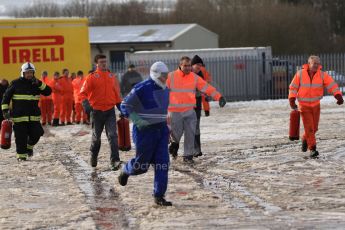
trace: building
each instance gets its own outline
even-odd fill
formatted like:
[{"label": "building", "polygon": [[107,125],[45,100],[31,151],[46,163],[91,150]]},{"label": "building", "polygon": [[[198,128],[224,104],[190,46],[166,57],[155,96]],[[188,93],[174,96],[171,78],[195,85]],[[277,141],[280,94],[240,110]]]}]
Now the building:
[{"label": "building", "polygon": [[92,57],[99,53],[103,53],[109,57],[111,63],[118,62],[124,62],[125,58],[125,52],[131,52],[149,50],[190,49],[213,48],[218,48],[218,35],[197,24],[168,24],[164,25],[142,25],[120,26],[103,26],[89,27],[89,39],[91,47],[91,55]]}]

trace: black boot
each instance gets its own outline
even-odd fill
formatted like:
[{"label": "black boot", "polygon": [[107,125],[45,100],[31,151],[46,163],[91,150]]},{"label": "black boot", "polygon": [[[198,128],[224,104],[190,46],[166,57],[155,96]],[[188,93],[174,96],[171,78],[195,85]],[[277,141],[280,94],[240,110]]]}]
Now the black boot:
[{"label": "black boot", "polygon": [[159,205],[160,206],[172,206],[172,202],[168,201],[166,201],[164,197],[155,197],[154,200],[155,204]]},{"label": "black boot", "polygon": [[169,147],[169,153],[172,155],[173,159],[176,159],[178,154],[176,153],[178,153],[179,145],[178,143],[172,142]]},{"label": "black boot", "polygon": [[196,158],[200,156],[202,156],[201,148],[201,144],[200,135],[195,135],[195,147],[196,151],[199,151],[193,155],[195,156],[193,157],[197,157]]},{"label": "black boot", "polygon": [[54,117],[53,121],[52,126],[56,126],[54,127],[59,126],[59,119],[57,118],[56,120]]},{"label": "black boot", "polygon": [[184,156],[183,158],[183,162],[189,164],[193,164],[194,163],[193,156],[193,155],[189,156]]},{"label": "black boot", "polygon": [[127,180],[128,182],[129,175],[127,174],[123,171],[122,170],[119,176],[118,175],[118,180],[120,185],[125,186],[127,185]]},{"label": "black boot", "polygon": [[310,151],[310,158],[318,158],[319,154],[320,153],[316,150],[316,146],[314,146]]},{"label": "black boot", "polygon": [[307,141],[303,139],[302,142],[302,147],[301,148],[302,152],[307,152],[308,148],[308,146]]},{"label": "black boot", "polygon": [[89,162],[91,167],[96,167],[97,165],[97,157],[95,157],[91,155],[90,156]]}]

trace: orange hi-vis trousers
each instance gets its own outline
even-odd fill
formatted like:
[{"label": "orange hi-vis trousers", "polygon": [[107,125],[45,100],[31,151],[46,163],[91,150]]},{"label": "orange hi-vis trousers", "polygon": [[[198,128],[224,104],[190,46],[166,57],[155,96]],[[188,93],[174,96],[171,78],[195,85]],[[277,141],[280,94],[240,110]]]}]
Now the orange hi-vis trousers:
[{"label": "orange hi-vis trousers", "polygon": [[43,124],[47,123],[46,122],[50,123],[52,121],[53,109],[53,100],[51,99],[45,99],[40,101],[41,119]]},{"label": "orange hi-vis trousers", "polygon": [[75,120],[76,122],[80,122],[82,120],[83,122],[87,121],[87,115],[84,110],[81,103],[76,103],[75,106],[75,114],[76,112]]},{"label": "orange hi-vis trousers", "polygon": [[62,103],[62,96],[53,94],[53,99],[54,109],[53,118],[55,119],[59,119],[61,111]]},{"label": "orange hi-vis trousers", "polygon": [[61,109],[62,109],[60,116],[60,119],[61,123],[70,122],[71,122],[71,118],[73,106],[73,97],[67,97],[63,96],[62,105]]},{"label": "orange hi-vis trousers", "polygon": [[316,147],[316,140],[315,135],[318,130],[318,126],[320,117],[320,104],[319,104],[315,106],[310,106],[300,105],[300,110],[303,123],[305,132],[304,131],[303,140],[307,140],[308,148],[310,150]]}]

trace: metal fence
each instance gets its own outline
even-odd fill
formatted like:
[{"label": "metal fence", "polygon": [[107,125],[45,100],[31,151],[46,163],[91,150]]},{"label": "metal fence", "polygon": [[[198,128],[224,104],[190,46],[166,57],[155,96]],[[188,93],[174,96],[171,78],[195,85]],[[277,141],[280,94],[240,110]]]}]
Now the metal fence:
[{"label": "metal fence", "polygon": [[[295,73],[300,69],[303,64],[307,63],[308,55],[293,55],[289,56],[277,56],[271,59],[251,57],[225,57],[204,59],[205,67],[211,74],[213,79],[211,84],[217,88],[227,100],[232,101],[257,100],[260,99],[272,99],[287,98],[288,92],[288,87]],[[345,53],[337,54],[320,54],[321,62],[323,67],[323,71],[327,71],[338,83],[341,87],[345,89]],[[149,77],[149,70],[152,62],[139,61],[135,63],[130,63],[135,65],[138,72],[145,78]],[[116,72],[120,80],[126,69],[129,63],[113,63],[111,66],[112,71]],[[159,60],[166,63],[170,70],[175,70],[178,65],[178,60]]]}]

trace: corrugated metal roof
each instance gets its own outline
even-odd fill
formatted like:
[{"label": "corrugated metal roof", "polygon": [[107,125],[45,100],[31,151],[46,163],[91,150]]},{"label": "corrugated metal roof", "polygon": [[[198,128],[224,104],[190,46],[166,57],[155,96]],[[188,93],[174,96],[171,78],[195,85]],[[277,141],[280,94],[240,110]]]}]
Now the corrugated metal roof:
[{"label": "corrugated metal roof", "polygon": [[[165,24],[161,25],[142,25],[120,26],[105,26],[89,27],[89,39],[91,44],[112,43],[134,43],[161,42],[167,42],[172,41],[178,37],[192,28],[200,25],[194,24]],[[212,34],[214,32],[208,31]]]}]

